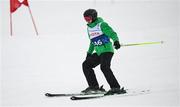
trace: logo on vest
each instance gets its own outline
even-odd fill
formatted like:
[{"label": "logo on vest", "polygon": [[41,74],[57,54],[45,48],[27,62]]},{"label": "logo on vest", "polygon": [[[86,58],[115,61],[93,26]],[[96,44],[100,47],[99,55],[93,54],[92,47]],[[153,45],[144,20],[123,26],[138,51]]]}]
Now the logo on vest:
[{"label": "logo on vest", "polygon": [[100,33],[98,32],[94,32],[90,33],[90,36],[97,36],[98,35],[99,37]]}]

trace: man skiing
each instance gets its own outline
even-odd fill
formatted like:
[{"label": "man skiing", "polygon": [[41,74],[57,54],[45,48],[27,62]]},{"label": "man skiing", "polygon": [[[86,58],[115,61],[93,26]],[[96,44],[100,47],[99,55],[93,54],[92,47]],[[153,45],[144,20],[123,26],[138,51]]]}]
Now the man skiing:
[{"label": "man skiing", "polygon": [[[82,91],[84,93],[92,93],[107,92],[105,94],[105,95],[109,95],[125,93],[127,92],[122,88],[120,86],[112,71],[110,67],[112,58],[114,53],[114,48],[117,49],[119,49],[121,46],[119,42],[119,39],[116,32],[105,22],[103,20],[101,17],[97,17],[97,11],[94,9],[89,9],[85,11],[83,15],[85,20],[87,23],[87,30],[90,41],[90,43],[86,58],[82,65],[83,71],[89,86],[89,87]],[[110,90],[106,92],[103,88],[104,87],[99,87],[93,68],[94,68],[98,65],[100,65],[100,68],[104,75],[107,81],[110,86]],[[110,38],[113,42],[113,44],[112,46],[112,41],[111,43]],[[95,51],[95,53],[92,52]]]}]

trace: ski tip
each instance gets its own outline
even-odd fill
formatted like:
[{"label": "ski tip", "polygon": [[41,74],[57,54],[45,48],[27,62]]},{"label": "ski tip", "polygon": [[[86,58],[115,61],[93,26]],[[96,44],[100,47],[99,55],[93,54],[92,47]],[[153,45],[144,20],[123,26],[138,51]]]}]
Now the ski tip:
[{"label": "ski tip", "polygon": [[73,96],[69,99],[74,100],[76,100],[76,98],[77,97]]},{"label": "ski tip", "polygon": [[49,96],[49,93],[45,93],[45,96]]},{"label": "ski tip", "polygon": [[49,93],[45,93],[45,96],[49,97],[53,96]]}]

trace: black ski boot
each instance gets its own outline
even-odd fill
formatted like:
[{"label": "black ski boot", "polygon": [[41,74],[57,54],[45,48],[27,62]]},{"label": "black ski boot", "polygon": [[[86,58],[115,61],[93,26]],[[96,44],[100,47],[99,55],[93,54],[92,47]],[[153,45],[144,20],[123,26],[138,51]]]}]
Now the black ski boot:
[{"label": "black ski boot", "polygon": [[89,87],[82,91],[80,92],[87,94],[102,94],[106,93],[106,91],[103,87],[102,85],[99,89],[99,87]]},{"label": "black ski boot", "polygon": [[112,88],[106,93],[103,95],[108,95],[121,94],[127,93],[125,89],[124,90],[124,86],[123,88],[119,89],[121,88]]}]

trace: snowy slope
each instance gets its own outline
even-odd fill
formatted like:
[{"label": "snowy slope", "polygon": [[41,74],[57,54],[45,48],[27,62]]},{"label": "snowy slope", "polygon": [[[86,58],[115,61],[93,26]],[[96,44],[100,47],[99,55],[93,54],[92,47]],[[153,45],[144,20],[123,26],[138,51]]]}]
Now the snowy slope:
[{"label": "snowy slope", "polygon": [[[86,106],[91,107],[103,107],[136,106],[140,107],[153,106],[162,106],[167,107],[180,106],[180,98],[179,71],[178,67],[179,55],[178,56],[179,48],[178,22],[179,10],[178,12],[179,5],[177,1],[148,0],[148,1],[139,0],[135,1],[123,1],[117,2],[105,1],[107,2],[99,1],[77,2],[39,1],[32,1],[30,4],[35,21],[39,32],[39,36],[36,36],[27,7],[20,7],[17,12],[13,14],[13,36],[9,36],[9,2],[7,1],[2,2],[2,32],[1,38],[2,70],[1,81],[2,85],[0,94],[1,96],[2,107],[24,107],[28,106],[33,107],[38,107],[75,106],[82,107]],[[82,17],[83,11],[89,8],[95,8],[99,11],[99,16],[103,17],[106,22],[108,22],[119,35],[121,43],[130,43],[156,41],[162,40],[166,42],[162,45],[154,45],[127,47],[123,47],[119,50],[115,52],[112,63],[112,68],[116,77],[122,86],[132,89],[151,89],[151,94],[129,97],[118,97],[104,98],[96,100],[74,102],[67,98],[46,98],[43,94],[47,92],[67,93],[78,92],[87,87],[87,84],[84,76],[82,72],[81,65],[85,58],[89,42],[86,32],[86,24]],[[108,91],[109,87],[98,67],[94,70],[96,70],[97,77],[100,84],[104,84],[104,86]]]}]

